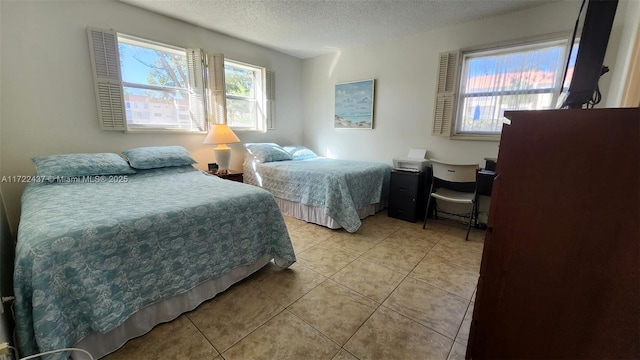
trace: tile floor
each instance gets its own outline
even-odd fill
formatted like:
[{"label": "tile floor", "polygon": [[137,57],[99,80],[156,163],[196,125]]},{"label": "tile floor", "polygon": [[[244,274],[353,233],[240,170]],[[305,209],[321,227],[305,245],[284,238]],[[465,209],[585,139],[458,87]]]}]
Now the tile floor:
[{"label": "tile floor", "polygon": [[465,230],[461,224],[446,220],[430,221],[427,231],[422,229],[421,223],[411,223],[391,218],[383,211],[364,220],[359,231],[352,235],[342,230],[332,230],[291,218],[285,218],[298,260],[290,269],[278,271],[268,266],[192,311],[169,323],[159,325],[146,335],[130,341],[107,359],[290,359],[464,359],[485,232],[472,229],[469,242],[464,240]]}]

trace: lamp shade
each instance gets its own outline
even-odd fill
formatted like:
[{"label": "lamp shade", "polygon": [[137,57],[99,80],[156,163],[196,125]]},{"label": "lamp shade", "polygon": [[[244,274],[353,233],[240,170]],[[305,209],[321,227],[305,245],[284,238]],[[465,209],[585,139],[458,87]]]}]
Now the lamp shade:
[{"label": "lamp shade", "polygon": [[213,124],[209,132],[203,142],[205,144],[222,144],[235,143],[240,142],[240,140],[231,129],[228,125],[224,124]]}]

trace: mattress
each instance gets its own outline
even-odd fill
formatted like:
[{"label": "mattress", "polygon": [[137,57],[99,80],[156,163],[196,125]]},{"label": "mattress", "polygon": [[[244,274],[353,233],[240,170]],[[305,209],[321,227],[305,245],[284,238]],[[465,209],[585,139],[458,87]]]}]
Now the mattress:
[{"label": "mattress", "polygon": [[277,161],[261,163],[248,156],[244,163],[244,182],[261,187],[269,191],[279,200],[303,204],[307,207],[322,209],[325,214],[335,220],[341,227],[350,232],[355,232],[361,225],[361,214],[365,213],[372,208],[380,208],[379,204],[385,204],[388,196],[391,167],[386,164],[373,162],[342,160],[319,157],[302,160]]},{"label": "mattress", "polygon": [[[22,355],[69,347],[96,333],[107,333],[123,324],[136,313],[163,300],[187,293],[202,284],[231,273],[236,269],[261,263],[266,258],[281,267],[288,267],[296,260],[283,218],[272,195],[265,190],[211,176],[189,166],[139,171],[125,179],[55,183],[33,183],[26,186],[22,199],[22,214],[18,232],[14,278],[16,327],[18,343]],[[51,358],[65,358],[67,354],[57,354]]]}]

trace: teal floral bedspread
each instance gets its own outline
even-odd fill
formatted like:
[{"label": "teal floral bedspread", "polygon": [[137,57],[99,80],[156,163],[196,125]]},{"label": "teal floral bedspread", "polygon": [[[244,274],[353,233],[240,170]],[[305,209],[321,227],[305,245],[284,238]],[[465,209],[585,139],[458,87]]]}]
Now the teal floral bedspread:
[{"label": "teal floral bedspread", "polygon": [[391,166],[381,163],[332,159],[319,157],[311,159],[294,161],[279,161],[264,163],[254,162],[248,157],[244,164],[245,174],[245,182],[264,188],[279,198],[312,206],[324,208],[326,214],[334,219],[347,231],[354,232],[360,227],[361,223],[357,210],[367,205],[374,204],[381,202],[386,203],[388,196]]},{"label": "teal floral bedspread", "polygon": [[18,345],[23,355],[70,347],[90,333],[108,331],[120,325],[132,314],[151,303],[190,290],[207,279],[225,274],[237,266],[253,263],[265,254],[272,256],[277,266],[288,267],[296,260],[284,220],[272,195],[263,189],[211,176],[189,166],[140,171],[136,174],[123,177],[87,178],[77,182],[72,180],[49,184],[39,183],[28,184],[23,194],[14,272],[15,310]]}]

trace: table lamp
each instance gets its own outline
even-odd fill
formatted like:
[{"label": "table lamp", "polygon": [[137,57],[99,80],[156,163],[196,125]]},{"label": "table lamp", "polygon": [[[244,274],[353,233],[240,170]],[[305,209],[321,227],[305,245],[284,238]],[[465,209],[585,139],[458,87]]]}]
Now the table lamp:
[{"label": "table lamp", "polygon": [[234,133],[228,125],[224,124],[213,124],[208,134],[203,142],[205,144],[213,144],[217,145],[214,149],[215,158],[219,166],[218,172],[224,174],[228,173],[231,153],[231,149],[226,145],[229,143],[233,143],[240,142],[240,140]]}]

